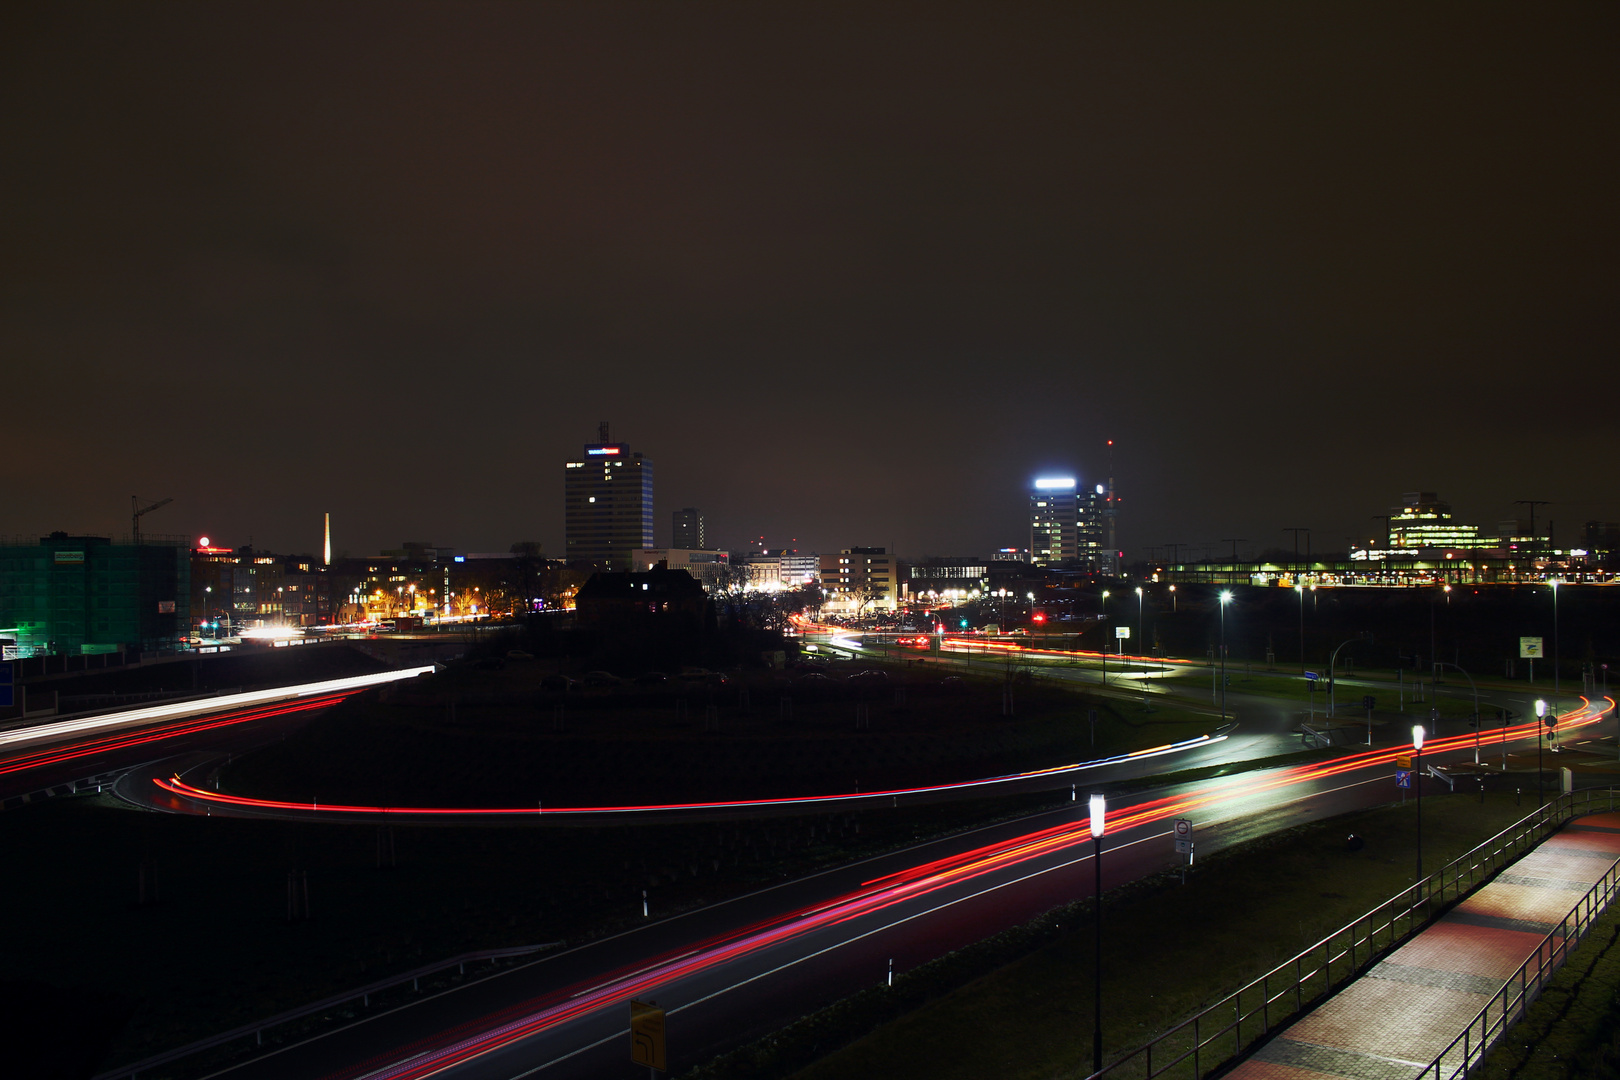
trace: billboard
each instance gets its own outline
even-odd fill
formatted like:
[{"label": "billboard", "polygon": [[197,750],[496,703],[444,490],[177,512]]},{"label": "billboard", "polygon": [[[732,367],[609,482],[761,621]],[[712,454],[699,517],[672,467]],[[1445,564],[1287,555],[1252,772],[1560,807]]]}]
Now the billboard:
[{"label": "billboard", "polygon": [[1544,656],[1542,637],[1523,637],[1519,637],[1520,658],[1531,659],[1538,659]]}]

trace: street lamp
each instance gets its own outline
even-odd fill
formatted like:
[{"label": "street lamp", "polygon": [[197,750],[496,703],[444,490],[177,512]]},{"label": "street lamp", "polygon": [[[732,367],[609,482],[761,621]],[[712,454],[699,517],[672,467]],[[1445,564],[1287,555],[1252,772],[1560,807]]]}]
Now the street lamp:
[{"label": "street lamp", "polygon": [[1542,754],[1543,740],[1542,736],[1548,709],[1546,701],[1538,698],[1535,703],[1535,711],[1537,718],[1538,754],[1537,787],[1538,807],[1542,806],[1543,802],[1542,782],[1543,778],[1542,769]]},{"label": "street lamp", "polygon": [[1107,625],[1106,618],[1106,601],[1110,594],[1110,590],[1102,590],[1099,608],[1099,617],[1104,629],[1104,638],[1100,649],[1102,660],[1101,683],[1106,686]]},{"label": "street lamp", "polygon": [[[1145,649],[1143,613],[1144,609],[1144,596],[1142,587],[1138,586],[1134,588],[1139,602],[1138,646],[1139,649]],[[1138,655],[1146,656],[1145,652]]]},{"label": "street lamp", "polygon": [[1555,640],[1554,657],[1555,690],[1553,704],[1553,712],[1555,717],[1561,705],[1559,664],[1560,660],[1558,607],[1558,587],[1561,582],[1557,579],[1553,579],[1550,583],[1553,593],[1554,605],[1554,636]]},{"label": "street lamp", "polygon": [[1176,585],[1172,584],[1168,587],[1172,597],[1173,614],[1178,611],[1178,606],[1176,592]]},{"label": "street lamp", "polygon": [[1417,812],[1417,836],[1416,881],[1421,881],[1423,877],[1422,860],[1422,837],[1421,794],[1422,790],[1421,755],[1424,738],[1424,729],[1422,725],[1414,725],[1412,733],[1414,752],[1413,771],[1414,779],[1413,784],[1416,790]]},{"label": "street lamp", "polygon": [[1221,657],[1220,674],[1221,682],[1220,699],[1222,724],[1226,719],[1226,650],[1224,638],[1224,615],[1227,605],[1232,599],[1233,593],[1229,590],[1223,590],[1220,594],[1220,647]]},{"label": "street lamp", "polygon": [[1298,595],[1299,607],[1299,626],[1301,665],[1302,676],[1306,669],[1304,629],[1303,606],[1304,584],[1296,584],[1295,589]]},{"label": "street lamp", "polygon": [[1095,928],[1094,951],[1094,1013],[1093,1072],[1100,1072],[1102,1068],[1101,994],[1102,915],[1103,909],[1101,863],[1102,840],[1105,829],[1106,800],[1102,794],[1092,794],[1089,799],[1090,821],[1090,831],[1094,844],[1094,924]]}]

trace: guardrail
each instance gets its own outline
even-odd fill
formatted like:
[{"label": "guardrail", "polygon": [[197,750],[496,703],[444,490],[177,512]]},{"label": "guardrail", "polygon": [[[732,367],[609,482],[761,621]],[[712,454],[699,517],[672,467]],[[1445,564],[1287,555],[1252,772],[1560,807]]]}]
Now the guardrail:
[{"label": "guardrail", "polygon": [[1560,925],[1546,936],[1533,955],[1512,975],[1492,999],[1452,1042],[1418,1075],[1418,1080],[1431,1076],[1438,1080],[1461,1078],[1491,1050],[1500,1036],[1523,1015],[1545,987],[1547,980],[1567,959],[1570,952],[1580,944],[1596,919],[1606,911],[1620,887],[1620,863],[1617,863],[1586,893]]},{"label": "guardrail", "polygon": [[527,955],[562,946],[560,941],[545,944],[474,952],[461,955],[329,997],[306,1006],[224,1032],[212,1037],[97,1075],[93,1080],[137,1080],[139,1074],[226,1046],[239,1040],[253,1038],[255,1047],[263,1046],[266,1033],[316,1014],[357,1002],[364,1008],[370,1007],[371,996],[411,983],[413,991],[420,989],[420,980],[455,968],[464,976],[468,963]]},{"label": "guardrail", "polygon": [[[1536,846],[1550,832],[1572,818],[1603,809],[1614,810],[1620,791],[1605,789],[1562,794],[1503,831],[1261,976],[1091,1075],[1090,1080],[1107,1076],[1119,1080],[1149,1080],[1169,1074],[1187,1080],[1201,1080],[1231,1063],[1283,1025],[1300,1016],[1402,944],[1436,917],[1443,907],[1462,898]],[[1540,993],[1540,975],[1533,992]]]}]

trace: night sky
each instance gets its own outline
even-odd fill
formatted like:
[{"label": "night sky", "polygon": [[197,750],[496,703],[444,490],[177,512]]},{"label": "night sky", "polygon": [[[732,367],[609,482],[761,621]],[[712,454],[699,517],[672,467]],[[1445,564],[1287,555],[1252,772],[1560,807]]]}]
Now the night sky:
[{"label": "night sky", "polygon": [[975,554],[1028,541],[1024,491],[1043,470],[1102,480],[1112,436],[1127,558],[1168,542],[1291,548],[1287,526],[1309,526],[1317,552],[1373,536],[1403,490],[1438,490],[1464,519],[1492,526],[1522,498],[1547,499],[1562,543],[1587,519],[1617,520],[1617,5],[1055,5],[605,4],[24,4],[0,16],[0,344],[7,398],[2,534],[128,531],[129,496],[174,497],[144,528],[284,551],[318,551],[322,511],[333,512],[335,549],[361,555],[411,538],[483,552],[528,539],[562,552],[562,468],[603,421],[656,464],[658,543],[669,543],[669,511],[692,504],[707,512],[711,541],[829,550],[868,543],[915,555]]}]

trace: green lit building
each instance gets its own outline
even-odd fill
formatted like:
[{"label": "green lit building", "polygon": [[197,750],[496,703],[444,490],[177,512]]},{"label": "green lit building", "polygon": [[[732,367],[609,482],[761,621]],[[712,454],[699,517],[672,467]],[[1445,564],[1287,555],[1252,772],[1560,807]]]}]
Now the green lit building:
[{"label": "green lit building", "polygon": [[184,647],[190,623],[190,549],[182,542],[115,543],[107,538],[54,533],[33,545],[0,545],[0,636],[13,640],[16,655],[77,654],[129,651],[152,654],[176,651]]}]

